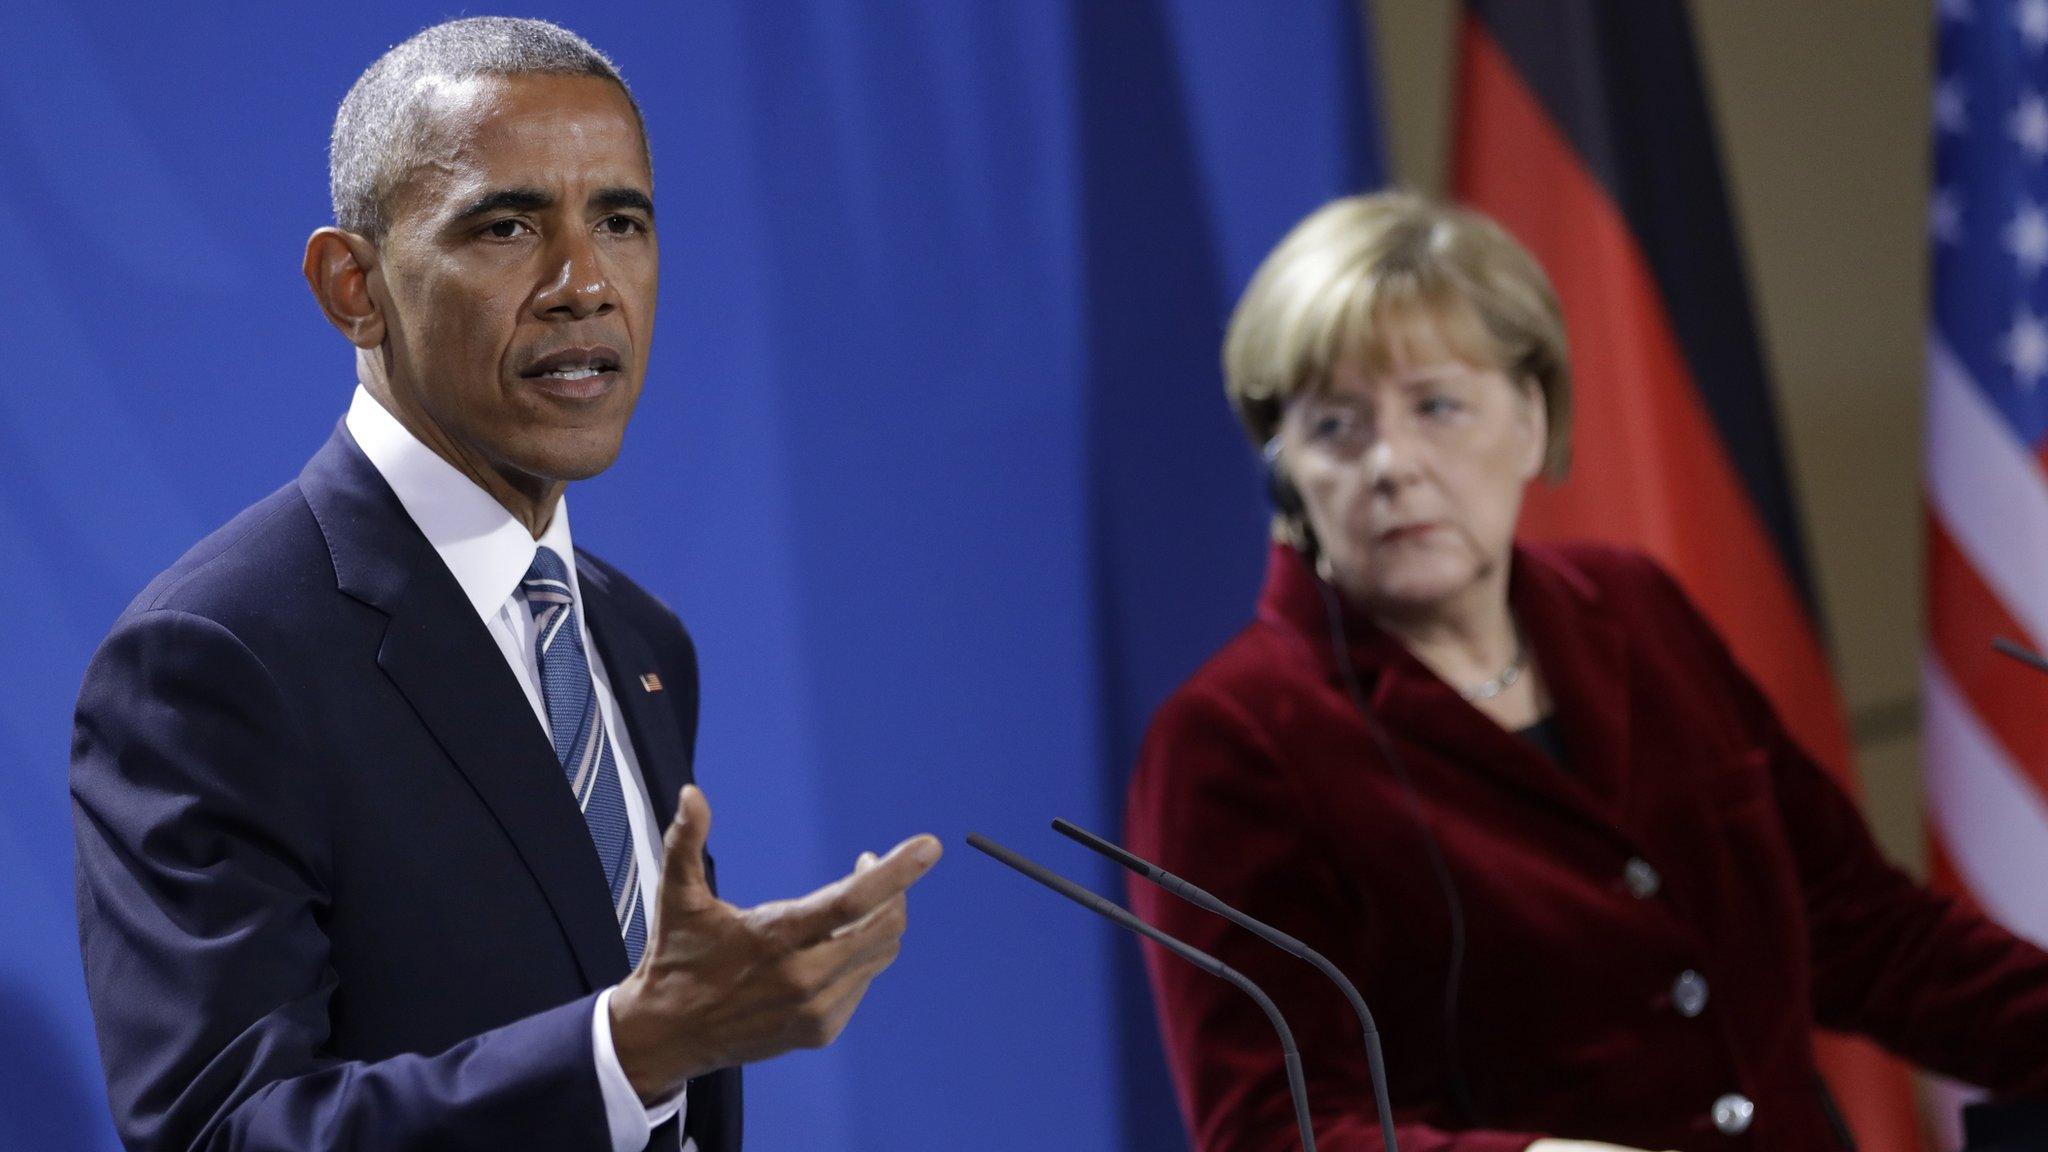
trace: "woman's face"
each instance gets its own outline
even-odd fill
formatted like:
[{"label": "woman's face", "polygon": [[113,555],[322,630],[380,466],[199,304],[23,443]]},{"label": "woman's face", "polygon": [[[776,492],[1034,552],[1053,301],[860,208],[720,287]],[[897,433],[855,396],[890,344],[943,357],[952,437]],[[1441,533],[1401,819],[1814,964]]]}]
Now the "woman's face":
[{"label": "woman's face", "polygon": [[1542,469],[1547,428],[1540,388],[1458,358],[1434,340],[1419,340],[1377,372],[1355,357],[1339,361],[1325,390],[1290,401],[1280,422],[1280,464],[1299,491],[1334,583],[1371,612],[1392,616],[1428,616],[1487,586],[1502,588],[1524,487]]}]

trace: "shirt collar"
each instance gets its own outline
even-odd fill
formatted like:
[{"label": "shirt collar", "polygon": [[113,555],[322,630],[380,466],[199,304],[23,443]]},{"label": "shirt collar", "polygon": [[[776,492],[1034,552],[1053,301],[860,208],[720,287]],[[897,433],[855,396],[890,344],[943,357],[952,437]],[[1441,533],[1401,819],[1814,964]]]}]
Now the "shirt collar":
[{"label": "shirt collar", "polygon": [[492,496],[417,438],[359,384],[345,418],[347,429],[452,574],[481,619],[489,620],[517,590],[540,545],[554,549],[568,566],[572,595],[579,595],[566,496],[559,500],[549,526],[538,540]]}]

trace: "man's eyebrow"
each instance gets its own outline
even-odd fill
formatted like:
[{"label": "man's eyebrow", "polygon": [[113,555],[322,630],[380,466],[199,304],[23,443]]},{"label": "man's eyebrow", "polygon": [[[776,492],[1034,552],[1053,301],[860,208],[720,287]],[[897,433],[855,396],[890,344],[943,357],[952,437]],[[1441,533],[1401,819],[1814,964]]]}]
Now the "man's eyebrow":
[{"label": "man's eyebrow", "polygon": [[460,223],[486,214],[503,210],[522,211],[537,211],[554,205],[554,197],[548,193],[536,188],[510,188],[485,193],[469,204],[453,218],[452,223]]},{"label": "man's eyebrow", "polygon": [[590,207],[606,211],[637,210],[652,220],[654,214],[654,206],[649,196],[637,188],[627,187],[600,188],[590,199]]}]

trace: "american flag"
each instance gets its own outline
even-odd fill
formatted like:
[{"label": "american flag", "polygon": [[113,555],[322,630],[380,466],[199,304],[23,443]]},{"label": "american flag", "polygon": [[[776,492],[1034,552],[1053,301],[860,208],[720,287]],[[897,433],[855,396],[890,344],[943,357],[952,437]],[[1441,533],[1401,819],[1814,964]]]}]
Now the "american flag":
[{"label": "american flag", "polygon": [[1934,184],[1930,200],[1932,315],[1927,335],[1928,639],[1921,672],[1932,872],[1937,882],[1965,892],[1995,918],[2039,943],[2048,941],[2048,678],[1992,652],[1991,639],[2008,635],[2040,651],[2048,640],[2048,283],[2048,0],[1942,0],[1937,9],[1938,48],[1934,98]]}]

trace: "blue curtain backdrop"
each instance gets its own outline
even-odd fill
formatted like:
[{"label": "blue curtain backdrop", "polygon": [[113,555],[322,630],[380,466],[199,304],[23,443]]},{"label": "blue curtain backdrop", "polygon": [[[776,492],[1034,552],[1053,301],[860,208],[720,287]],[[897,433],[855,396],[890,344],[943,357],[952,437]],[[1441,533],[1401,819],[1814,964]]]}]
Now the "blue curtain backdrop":
[{"label": "blue curtain backdrop", "polygon": [[[1256,471],[1223,403],[1215,357],[1228,307],[1265,248],[1320,200],[1379,182],[1381,149],[1354,2],[1237,0],[708,0],[639,10],[540,3],[523,11],[573,26],[616,56],[646,109],[655,157],[666,275],[649,387],[619,466],[574,491],[579,541],[618,562],[678,608],[698,638],[706,680],[700,759],[729,898],[746,903],[805,891],[916,829],[942,833],[953,853],[916,894],[908,945],[837,1046],[764,1064],[749,1078],[749,1147],[769,1151],[1184,1147],[1129,940],[968,851],[959,836],[980,828],[1108,890],[1115,879],[1044,830],[1056,813],[1109,830],[1145,715],[1248,615],[1264,548]],[[328,219],[323,148],[334,107],[354,76],[388,45],[450,12],[411,4],[131,6],[79,1],[14,8],[0,72],[0,399],[0,570],[9,573],[0,730],[10,802],[0,808],[0,1149],[112,1149],[76,952],[65,769],[71,704],[87,657],[127,598],[200,535],[293,475],[346,406],[352,361],[298,281],[304,235]]]}]

